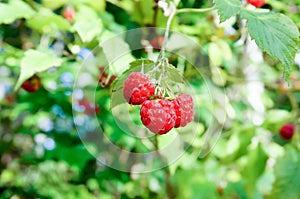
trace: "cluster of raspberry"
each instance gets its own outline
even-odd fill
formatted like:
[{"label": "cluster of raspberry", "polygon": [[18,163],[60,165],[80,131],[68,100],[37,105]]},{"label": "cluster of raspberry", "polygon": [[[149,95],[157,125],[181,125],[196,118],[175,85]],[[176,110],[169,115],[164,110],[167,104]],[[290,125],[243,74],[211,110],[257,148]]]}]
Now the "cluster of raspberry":
[{"label": "cluster of raspberry", "polygon": [[165,99],[161,97],[155,97],[155,86],[150,80],[147,75],[141,72],[132,72],[124,82],[123,93],[126,100],[129,104],[136,105],[141,105],[140,114],[141,120],[145,127],[146,127],[152,132],[158,134],[165,134],[169,132],[172,128],[184,127],[193,120],[194,116],[194,106],[192,98],[189,94],[180,94],[177,98],[173,99]]}]

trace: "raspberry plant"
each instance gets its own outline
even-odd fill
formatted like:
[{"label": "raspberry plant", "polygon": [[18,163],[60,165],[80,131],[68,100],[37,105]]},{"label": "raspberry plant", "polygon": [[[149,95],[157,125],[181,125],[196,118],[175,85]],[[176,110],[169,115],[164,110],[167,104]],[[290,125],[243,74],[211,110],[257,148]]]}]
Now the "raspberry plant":
[{"label": "raspberry plant", "polygon": [[[149,198],[253,198],[282,199],[299,197],[300,161],[299,150],[299,90],[300,86],[299,59],[299,1],[277,0],[262,1],[218,0],[208,1],[188,0],[137,0],[133,1],[99,0],[7,0],[0,3],[0,166],[0,198]],[[132,91],[123,93],[125,79],[135,72],[144,74],[150,82],[147,88],[137,86],[131,102]],[[29,87],[29,78],[39,76],[38,87]],[[121,150],[120,156],[114,156],[116,148]],[[156,168],[155,172],[146,168]]]}]

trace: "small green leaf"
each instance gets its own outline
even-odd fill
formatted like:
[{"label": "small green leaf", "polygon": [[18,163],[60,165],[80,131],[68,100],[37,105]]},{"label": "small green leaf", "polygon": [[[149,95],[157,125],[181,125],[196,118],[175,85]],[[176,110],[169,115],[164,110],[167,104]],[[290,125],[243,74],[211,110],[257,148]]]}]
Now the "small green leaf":
[{"label": "small green leaf", "polygon": [[232,58],[232,51],[228,43],[220,39],[215,39],[217,40],[209,44],[208,53],[210,60],[211,64],[212,64],[215,66],[222,66],[220,65],[224,62],[222,61],[230,61]]},{"label": "small green leaf", "polygon": [[179,70],[172,65],[170,63],[167,67],[167,69],[166,76],[168,77],[168,81],[170,81],[170,80],[176,83],[184,83],[183,78],[180,74]]},{"label": "small green leaf", "polygon": [[91,41],[97,36],[101,33],[103,26],[102,22],[100,18],[94,10],[87,6],[82,5],[78,6],[78,11],[75,16],[75,23],[73,27],[73,31],[74,30],[78,33],[80,37],[83,42],[89,42]]},{"label": "small green leaf", "polygon": [[285,155],[277,159],[275,167],[274,166],[275,172],[275,182],[273,186],[273,190],[272,193],[274,193],[273,197],[275,198],[282,199],[288,198],[290,199],[294,199],[299,198],[300,192],[299,186],[300,182],[300,155],[298,151],[294,148],[291,146],[286,147],[286,151]]},{"label": "small green leaf", "polygon": [[210,43],[212,44],[209,44],[208,50],[208,54],[212,65],[215,66],[220,66],[222,63],[223,59],[223,55],[222,51],[219,46],[215,43]]},{"label": "small green leaf", "polygon": [[61,65],[62,63],[62,59],[57,57],[52,51],[43,52],[36,50],[30,50],[26,51],[24,56],[22,60],[21,61],[21,72],[18,80],[15,87],[15,90],[19,88],[23,82],[32,76],[36,73],[44,71],[50,68],[55,66],[57,67]]},{"label": "small green leaf", "polygon": [[256,184],[258,179],[263,173],[265,169],[266,164],[268,157],[267,155],[260,144],[258,144],[258,146],[256,148],[249,151],[247,157],[247,162],[242,172],[243,178],[244,176],[247,191],[249,195],[253,194],[255,192],[256,188]]},{"label": "small green leaf", "polygon": [[35,12],[29,5],[22,1],[18,0],[10,0],[8,4],[4,3],[0,3],[0,24],[9,24],[13,22],[15,20],[19,18],[24,18],[26,19],[32,17],[35,13]]},{"label": "small green leaf", "polygon": [[221,22],[223,22],[233,16],[239,14],[240,10],[241,10],[242,6],[241,2],[238,0],[214,0],[215,3],[218,11],[219,16],[220,14],[220,18]]},{"label": "small green leaf", "polygon": [[141,67],[144,63],[144,67],[148,65],[153,65],[154,63],[154,61],[147,59],[140,59],[138,60],[133,61],[129,64],[130,66],[130,68]]},{"label": "small green leaf", "polygon": [[43,33],[48,33],[52,31],[61,30],[66,30],[66,31],[70,30],[71,26],[70,25],[62,16],[54,14],[51,10],[44,8],[43,8],[38,11],[40,12],[33,16],[34,17],[26,21],[27,26],[31,28],[39,31]]},{"label": "small green leaf", "polygon": [[212,78],[213,83],[217,85],[217,86],[221,86],[221,87],[225,86],[225,85],[227,81],[227,73],[222,69],[218,68],[215,66],[211,66],[211,70]]},{"label": "small green leaf", "polygon": [[241,13],[241,17],[247,20],[247,25],[250,36],[254,39],[256,43],[261,49],[267,53],[272,57],[278,59],[283,64],[285,68],[285,72],[289,72],[290,69],[294,62],[294,58],[296,54],[297,50],[299,46],[299,31],[297,27],[290,18],[282,14],[271,12],[264,12],[252,11],[243,9]]}]

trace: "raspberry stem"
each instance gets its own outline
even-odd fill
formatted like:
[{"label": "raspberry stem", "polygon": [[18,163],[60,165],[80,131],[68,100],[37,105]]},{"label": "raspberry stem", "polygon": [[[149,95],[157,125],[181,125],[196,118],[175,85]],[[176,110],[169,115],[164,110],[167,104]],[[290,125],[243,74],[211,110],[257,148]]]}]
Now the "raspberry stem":
[{"label": "raspberry stem", "polygon": [[[193,9],[177,9],[174,3],[170,1],[169,6],[169,8],[170,12],[167,23],[162,46],[158,57],[155,63],[155,67],[154,68],[150,73],[156,74],[154,73],[160,72],[158,80],[155,83],[156,87],[155,92],[156,96],[161,97],[165,97],[166,95],[171,98],[174,98],[174,93],[172,89],[168,83],[168,81],[164,81],[164,85],[162,85],[162,79],[164,78],[168,78],[166,75],[166,70],[169,70],[165,67],[169,65],[168,60],[168,59],[165,55],[166,46],[168,41],[170,31],[170,27],[173,19],[176,14],[190,12],[196,13],[200,13],[212,11],[216,9],[216,7],[214,6],[209,8]],[[142,69],[143,71],[143,66]]]},{"label": "raspberry stem", "polygon": [[171,23],[173,18],[176,14],[176,7],[174,3],[172,2],[170,2],[170,7],[171,7],[170,9],[171,11],[167,22],[166,29],[164,36],[164,40],[161,48],[160,53],[158,57],[157,62],[160,62],[162,58],[163,60],[165,57],[165,50],[167,43],[169,35]]}]

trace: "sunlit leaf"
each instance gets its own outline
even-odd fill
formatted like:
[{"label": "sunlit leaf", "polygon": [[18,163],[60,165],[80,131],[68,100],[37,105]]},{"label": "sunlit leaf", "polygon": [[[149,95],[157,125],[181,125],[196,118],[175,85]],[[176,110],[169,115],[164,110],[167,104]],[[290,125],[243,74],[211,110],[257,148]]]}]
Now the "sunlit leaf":
[{"label": "sunlit leaf", "polygon": [[37,14],[36,14],[31,18],[26,21],[27,26],[31,28],[39,31],[43,33],[48,33],[52,31],[63,30],[70,30],[71,26],[70,25],[62,16],[58,15],[57,15],[50,10],[45,8],[41,8]]},{"label": "sunlit leaf", "polygon": [[8,24],[13,22],[14,21],[19,18],[24,18],[26,19],[32,17],[35,13],[35,11],[26,3],[22,1],[18,0],[10,0],[8,4],[4,3],[0,3],[0,24],[5,23],[3,24]]},{"label": "sunlit leaf", "polygon": [[21,61],[21,70],[19,78],[16,84],[15,89],[18,89],[24,81],[32,76],[36,73],[44,71],[50,68],[55,66],[56,67],[60,66],[62,63],[62,59],[57,57],[52,51],[48,51],[44,52],[36,50],[29,50],[27,51],[26,51],[24,56],[22,60]]}]

